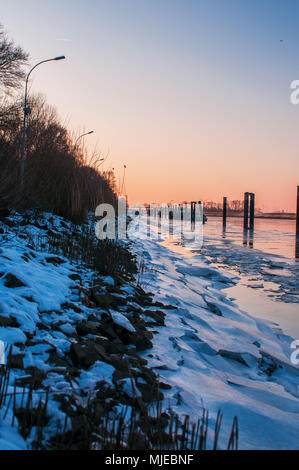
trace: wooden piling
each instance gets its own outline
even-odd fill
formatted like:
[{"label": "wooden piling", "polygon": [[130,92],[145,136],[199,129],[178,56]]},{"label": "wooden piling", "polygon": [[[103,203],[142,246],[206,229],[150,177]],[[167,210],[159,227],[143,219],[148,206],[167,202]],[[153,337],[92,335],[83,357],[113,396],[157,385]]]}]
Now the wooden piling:
[{"label": "wooden piling", "polygon": [[194,222],[195,220],[195,215],[196,203],[195,201],[191,201],[191,222]]},{"label": "wooden piling", "polygon": [[299,186],[297,186],[297,200],[296,217],[296,233],[297,245],[299,242]]},{"label": "wooden piling", "polygon": [[248,230],[248,224],[249,206],[249,192],[245,192],[244,195],[244,222],[243,224],[244,230]]},{"label": "wooden piling", "polygon": [[250,230],[252,231],[254,230],[254,226],[255,210],[255,195],[254,193],[250,193],[250,210],[249,208],[250,215]]},{"label": "wooden piling", "polygon": [[223,197],[223,229],[227,228],[226,227],[227,217],[227,197]]}]

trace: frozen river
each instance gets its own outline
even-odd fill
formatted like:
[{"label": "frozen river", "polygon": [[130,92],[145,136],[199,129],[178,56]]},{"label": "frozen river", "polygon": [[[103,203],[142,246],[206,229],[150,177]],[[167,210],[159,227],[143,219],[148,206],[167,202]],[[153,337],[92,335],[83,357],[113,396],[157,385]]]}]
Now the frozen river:
[{"label": "frozen river", "polygon": [[[143,287],[154,293],[155,299],[174,308],[168,308],[164,326],[154,332],[153,347],[149,354],[144,353],[149,365],[159,374],[161,381],[168,383],[172,388],[164,392],[164,402],[167,407],[180,415],[199,416],[203,407],[209,410],[210,424],[213,429],[218,409],[224,413],[221,448],[226,448],[225,438],[229,433],[234,415],[238,419],[240,449],[298,449],[299,415],[299,369],[291,360],[293,338],[299,339],[298,317],[299,311],[298,294],[298,263],[282,249],[292,245],[292,232],[281,230],[279,234],[280,244],[275,236],[266,248],[267,239],[262,229],[256,228],[255,239],[261,241],[258,247],[250,248],[242,243],[242,226],[236,221],[230,222],[224,239],[222,235],[221,219],[212,219],[205,225],[203,245],[196,241],[190,241],[191,232],[190,228],[184,233],[185,240],[171,238],[164,229],[168,222],[165,218],[161,223],[161,231],[157,225],[158,238],[136,237],[135,230],[131,234],[131,245],[144,268],[140,281]],[[146,222],[141,220],[140,225],[145,233]],[[276,235],[276,229],[272,228],[269,236]]]},{"label": "frozen river", "polygon": [[206,237],[211,238],[215,237],[223,239],[223,243],[227,240],[240,245],[246,245],[250,248],[258,249],[265,252],[283,256],[292,259],[295,257],[295,220],[267,219],[255,219],[255,229],[253,238],[248,234],[247,240],[244,236],[243,229],[243,218],[228,218],[226,232],[222,234],[222,219],[210,217],[204,228],[204,233]]},{"label": "frozen river", "polygon": [[239,218],[228,218],[226,232],[222,232],[222,218],[210,218],[204,226],[203,237],[203,246],[199,247],[196,243],[188,241],[183,242],[165,241],[167,245],[176,251],[187,251],[194,256],[203,256],[210,265],[222,271],[229,271],[239,277],[239,281],[235,285],[224,290],[227,295],[236,302],[241,309],[252,315],[269,320],[280,326],[286,333],[294,338],[299,340],[299,260],[295,258],[295,220],[256,219],[254,237],[249,234],[244,237],[243,226],[243,220]]}]

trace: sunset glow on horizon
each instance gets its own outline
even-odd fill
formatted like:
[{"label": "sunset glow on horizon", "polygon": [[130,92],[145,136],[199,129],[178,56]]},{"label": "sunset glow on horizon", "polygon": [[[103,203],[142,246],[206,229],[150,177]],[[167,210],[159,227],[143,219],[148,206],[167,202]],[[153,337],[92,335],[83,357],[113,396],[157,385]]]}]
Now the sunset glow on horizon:
[{"label": "sunset glow on horizon", "polygon": [[41,66],[32,76],[31,92],[42,93],[74,132],[93,129],[95,134],[85,137],[85,144],[91,152],[96,146],[107,159],[102,167],[105,171],[114,168],[117,181],[121,181],[125,164],[125,190],[131,203],[183,201],[197,200],[221,202],[224,195],[230,200],[242,199],[245,191],[256,192],[257,207],[270,211],[279,210],[296,211],[296,188],[299,183],[299,106],[290,103],[290,83],[299,78],[299,32],[297,22],[299,6],[290,1],[254,0],[246,3],[235,0],[151,0],[124,0],[26,1],[12,0],[2,8],[0,21],[11,38],[30,54],[31,65],[47,57],[66,55],[66,61]]}]

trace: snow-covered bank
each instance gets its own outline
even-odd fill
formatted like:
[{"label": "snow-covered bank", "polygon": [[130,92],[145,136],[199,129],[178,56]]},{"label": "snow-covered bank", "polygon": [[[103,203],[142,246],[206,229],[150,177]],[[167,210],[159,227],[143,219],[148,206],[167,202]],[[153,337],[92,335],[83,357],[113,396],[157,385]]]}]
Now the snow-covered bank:
[{"label": "snow-covered bank", "polygon": [[208,448],[212,447],[213,427],[219,407],[224,413],[219,445],[226,448],[234,416],[239,419],[239,447],[249,449],[298,448],[299,415],[298,370],[289,360],[291,339],[271,324],[243,312],[225,296],[223,288],[235,283],[234,275],[222,272],[210,266],[201,255],[193,256],[175,253],[157,241],[134,239],[122,242],[137,253],[140,269],[136,279],[126,280],[101,274],[79,262],[55,251],[53,242],[65,244],[63,236],[71,233],[73,240],[79,235],[70,224],[58,217],[45,214],[31,220],[17,215],[9,217],[1,226],[0,276],[0,340],[13,346],[6,402],[0,404],[0,449],[23,449],[32,447],[32,439],[22,438],[14,411],[22,409],[24,391],[33,390],[31,411],[49,391],[47,414],[43,444],[51,448],[50,437],[56,434],[58,419],[63,426],[67,416],[66,430],[76,422],[75,433],[68,435],[68,446],[75,444],[81,448],[90,448],[83,440],[89,401],[93,399],[101,416],[126,408],[132,411],[142,404],[146,408],[161,397],[168,412],[165,427],[172,412],[189,415],[194,422],[202,415],[203,406],[208,409],[210,422]]},{"label": "snow-covered bank", "polygon": [[[1,223],[0,276],[0,339],[6,350],[6,367],[0,368],[0,449],[61,448],[88,450],[101,433],[101,423],[107,416],[113,420],[115,410],[136,408],[136,402],[149,403],[163,397],[156,374],[147,367],[147,361],[140,357],[139,351],[150,348],[153,334],[146,326],[156,329],[164,323],[163,305],[159,304],[152,311],[147,311],[147,307],[154,306],[151,296],[137,286],[133,275],[135,263],[130,271],[125,269],[125,263],[131,261],[131,254],[118,244],[104,245],[108,255],[99,250],[97,262],[103,264],[110,253],[111,267],[116,256],[122,257],[121,270],[116,269],[109,275],[101,273],[101,265],[96,269],[91,269],[77,260],[77,250],[73,250],[73,256],[67,257],[60,253],[62,246],[65,253],[70,253],[69,246],[73,238],[75,248],[86,251],[86,239],[79,238],[83,227],[75,227],[61,218],[47,214],[31,215],[26,217],[17,214],[6,219]],[[132,380],[136,386],[132,390]],[[147,313],[145,322],[142,316]],[[60,442],[61,432],[64,440]],[[91,232],[92,241],[95,235]]]},{"label": "snow-covered bank", "polygon": [[224,414],[223,426],[228,432],[233,416],[238,416],[240,432],[240,449],[299,449],[299,368],[290,362],[291,346],[292,339],[271,323],[251,316],[242,311],[226,297],[222,289],[231,285],[235,281],[231,273],[223,275],[206,263],[201,255],[191,257],[182,253],[178,254],[154,240],[134,238],[134,250],[140,255],[144,256],[146,269],[143,275],[143,287],[155,293],[157,299],[176,306],[177,310],[168,312],[166,319],[166,326],[153,340],[152,357],[146,356],[154,370],[173,387],[165,395],[165,402],[179,414],[199,415],[203,405],[209,409],[212,424],[220,407]]}]

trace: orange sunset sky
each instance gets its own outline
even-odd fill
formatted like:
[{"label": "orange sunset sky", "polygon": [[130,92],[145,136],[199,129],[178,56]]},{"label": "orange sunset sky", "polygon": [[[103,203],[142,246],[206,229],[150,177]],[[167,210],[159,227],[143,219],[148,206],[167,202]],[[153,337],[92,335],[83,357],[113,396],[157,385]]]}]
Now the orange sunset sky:
[{"label": "orange sunset sky", "polygon": [[125,188],[131,202],[163,202],[189,200],[207,200],[222,201],[223,196],[233,199],[242,199],[244,191],[255,192],[258,206],[266,210],[295,210],[296,187],[299,183],[299,107],[290,103],[290,83],[299,78],[299,32],[297,23],[299,4],[291,1],[253,0],[249,2],[214,0],[126,0],[24,1],[12,0],[1,7],[1,22],[11,38],[29,52],[32,65],[42,59],[64,54],[68,60],[43,65],[32,74],[31,92],[43,93],[74,132],[94,130],[94,134],[86,137],[85,144],[91,152],[96,146],[107,159],[101,168],[106,170],[114,168],[117,179],[121,181],[126,164]]}]

